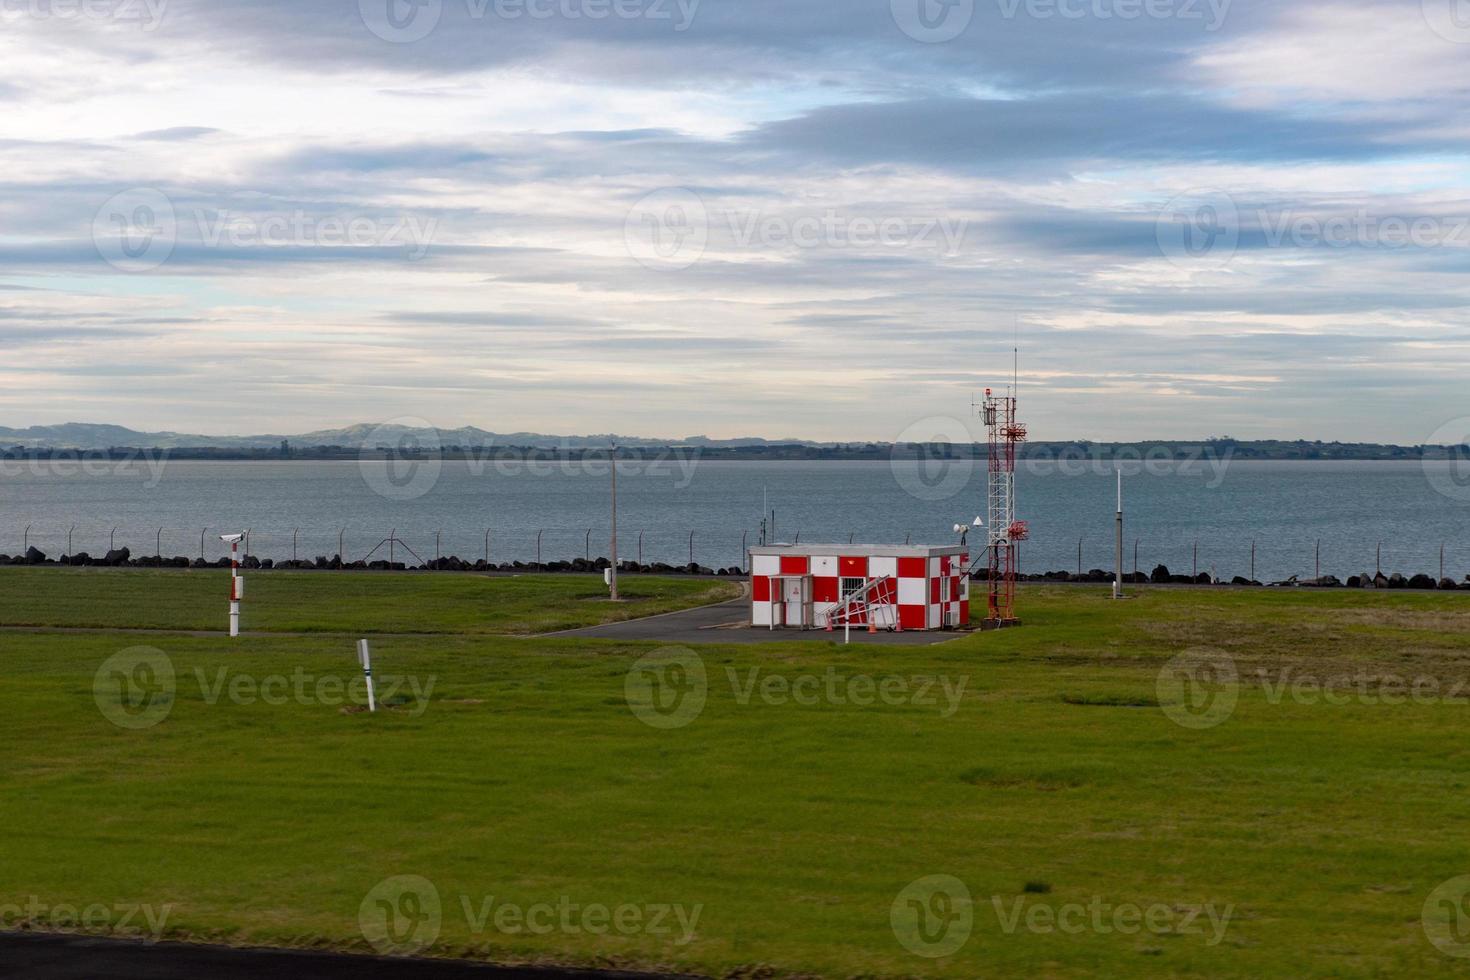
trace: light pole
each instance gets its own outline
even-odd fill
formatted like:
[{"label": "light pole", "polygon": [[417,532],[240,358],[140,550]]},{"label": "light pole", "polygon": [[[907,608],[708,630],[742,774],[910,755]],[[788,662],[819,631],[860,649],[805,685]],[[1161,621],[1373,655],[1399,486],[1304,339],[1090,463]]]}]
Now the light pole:
[{"label": "light pole", "polygon": [[616,455],[617,449],[615,445],[610,449],[611,467],[611,538],[610,542],[611,560],[609,581],[611,601],[619,601],[618,580],[617,510],[617,464]]},{"label": "light pole", "polygon": [[1123,561],[1123,531],[1124,527],[1122,493],[1122,481],[1121,466],[1117,472],[1117,502],[1116,525],[1116,560],[1113,596],[1115,600],[1122,598]]}]

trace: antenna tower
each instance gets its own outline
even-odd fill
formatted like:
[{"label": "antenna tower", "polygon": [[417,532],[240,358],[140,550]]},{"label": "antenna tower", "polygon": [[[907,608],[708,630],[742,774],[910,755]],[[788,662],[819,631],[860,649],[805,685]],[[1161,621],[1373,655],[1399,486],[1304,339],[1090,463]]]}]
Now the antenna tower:
[{"label": "antenna tower", "polygon": [[1027,523],[1016,518],[1014,477],[1017,446],[1027,438],[1026,426],[1017,421],[1015,389],[1011,388],[1003,397],[986,388],[982,411],[989,438],[988,469],[988,507],[987,546],[989,562],[987,615],[981,626],[987,630],[1021,625],[1015,613],[1015,586],[1017,571],[1017,545],[1029,535]]}]

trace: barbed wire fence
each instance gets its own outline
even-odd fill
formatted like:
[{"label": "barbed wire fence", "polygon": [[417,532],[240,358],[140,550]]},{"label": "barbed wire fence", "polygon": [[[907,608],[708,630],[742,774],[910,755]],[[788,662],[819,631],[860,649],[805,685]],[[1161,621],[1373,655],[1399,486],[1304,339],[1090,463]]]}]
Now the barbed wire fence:
[{"label": "barbed wire fence", "polygon": [[[246,535],[245,556],[271,565],[350,566],[380,562],[412,569],[453,566],[559,568],[579,561],[585,565],[609,558],[608,527],[412,528],[341,525],[337,527],[250,528]],[[1197,581],[1315,581],[1327,577],[1419,575],[1459,582],[1470,579],[1470,548],[1447,540],[1435,545],[1408,546],[1396,540],[1365,537],[1348,546],[1321,540],[1289,543],[1263,538],[1220,539],[1132,534],[1126,538],[1123,569],[1128,578],[1153,578],[1162,565],[1172,580],[1184,576]],[[180,528],[130,522],[31,523],[15,528],[0,549],[12,561],[34,558],[89,563],[118,559],[125,548],[128,563],[136,565],[216,564],[229,555],[219,535],[235,528]],[[729,530],[619,527],[619,559],[624,564],[748,572],[748,548],[760,544],[760,529]],[[1098,571],[1111,577],[1115,567],[1115,541],[1096,534],[1080,536],[1069,544],[1050,538],[1021,545],[1021,575],[1096,579]],[[786,541],[860,544],[873,538],[857,531],[809,533],[797,528],[780,536]],[[915,543],[925,540],[913,532],[880,534],[886,543]],[[980,556],[985,544],[971,539],[968,545],[972,557]]]}]

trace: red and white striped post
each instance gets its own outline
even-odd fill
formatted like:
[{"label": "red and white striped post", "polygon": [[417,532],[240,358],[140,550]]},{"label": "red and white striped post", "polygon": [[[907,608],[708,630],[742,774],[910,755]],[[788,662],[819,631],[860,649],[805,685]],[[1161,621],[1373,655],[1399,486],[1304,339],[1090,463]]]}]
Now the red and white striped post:
[{"label": "red and white striped post", "polygon": [[231,580],[229,607],[229,636],[234,638],[239,636],[240,602],[243,598],[244,587],[239,564],[239,545],[245,535],[241,534],[221,535],[221,540],[230,544],[231,552],[230,558]]}]

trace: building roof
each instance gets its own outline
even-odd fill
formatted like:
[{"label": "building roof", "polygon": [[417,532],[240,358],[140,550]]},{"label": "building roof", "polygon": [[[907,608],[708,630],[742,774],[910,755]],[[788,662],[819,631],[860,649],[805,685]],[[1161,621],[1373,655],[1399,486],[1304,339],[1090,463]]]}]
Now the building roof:
[{"label": "building roof", "polygon": [[806,543],[794,544],[776,543],[778,544],[750,546],[749,550],[752,555],[788,555],[813,556],[870,557],[874,556],[927,557],[939,555],[968,553],[971,549],[958,543],[945,545],[901,544],[862,544]]}]

